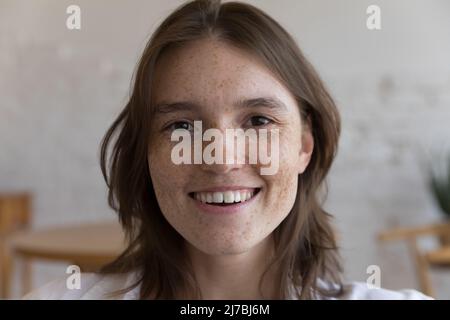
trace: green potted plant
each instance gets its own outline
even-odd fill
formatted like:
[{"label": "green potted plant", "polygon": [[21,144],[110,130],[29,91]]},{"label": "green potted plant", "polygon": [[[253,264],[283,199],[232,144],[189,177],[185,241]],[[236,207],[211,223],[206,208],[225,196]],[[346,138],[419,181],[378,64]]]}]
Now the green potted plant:
[{"label": "green potted plant", "polygon": [[[446,221],[449,222],[450,220],[450,153],[445,167],[445,164],[441,169],[445,170],[430,170],[429,181],[430,189],[433,196],[440,210],[443,214]],[[445,234],[440,237],[440,240],[443,245],[450,245],[450,234]]]}]

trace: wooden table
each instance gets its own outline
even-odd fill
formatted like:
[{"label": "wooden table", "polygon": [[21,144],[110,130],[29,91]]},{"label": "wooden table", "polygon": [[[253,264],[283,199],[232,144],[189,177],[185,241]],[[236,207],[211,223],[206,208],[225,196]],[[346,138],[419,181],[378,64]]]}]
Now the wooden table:
[{"label": "wooden table", "polygon": [[68,226],[56,227],[38,231],[21,232],[13,237],[11,243],[11,248],[13,257],[19,257],[22,261],[22,289],[23,293],[29,292],[31,288],[31,261],[35,259],[48,260],[62,262],[66,262],[80,267],[82,271],[95,271],[105,264],[112,261],[125,249],[126,245],[124,234],[120,226],[117,222],[102,223]]}]

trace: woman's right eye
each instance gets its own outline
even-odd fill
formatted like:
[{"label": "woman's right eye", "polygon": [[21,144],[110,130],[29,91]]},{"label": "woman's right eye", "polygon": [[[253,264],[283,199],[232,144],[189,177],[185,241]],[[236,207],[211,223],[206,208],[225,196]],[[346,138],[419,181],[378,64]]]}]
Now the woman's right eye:
[{"label": "woman's right eye", "polygon": [[169,128],[171,132],[172,131],[179,129],[182,129],[190,131],[193,131],[194,129],[193,125],[190,123],[186,121],[177,121],[168,126],[168,130]]}]

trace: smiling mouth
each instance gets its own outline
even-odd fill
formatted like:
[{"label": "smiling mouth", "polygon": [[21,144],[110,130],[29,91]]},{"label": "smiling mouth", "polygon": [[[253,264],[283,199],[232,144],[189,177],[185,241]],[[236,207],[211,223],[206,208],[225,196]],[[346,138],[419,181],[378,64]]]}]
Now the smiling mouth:
[{"label": "smiling mouth", "polygon": [[254,197],[260,192],[261,188],[253,188],[249,189],[235,190],[230,190],[215,192],[192,192],[188,195],[195,200],[205,204],[217,206],[228,206],[248,201]]}]

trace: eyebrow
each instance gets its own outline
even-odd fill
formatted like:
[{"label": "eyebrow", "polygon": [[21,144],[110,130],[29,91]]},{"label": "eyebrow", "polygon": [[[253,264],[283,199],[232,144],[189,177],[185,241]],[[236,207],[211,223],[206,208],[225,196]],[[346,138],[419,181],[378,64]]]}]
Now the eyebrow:
[{"label": "eyebrow", "polygon": [[259,97],[261,98],[256,98],[243,100],[239,100],[235,105],[239,107],[247,108],[258,107],[264,107],[270,109],[279,109],[285,111],[289,110],[288,109],[284,102],[283,102],[277,98],[271,97]]},{"label": "eyebrow", "polygon": [[[270,109],[274,109],[278,110],[287,111],[287,107],[286,104],[277,98],[271,97],[258,97],[260,98],[242,99],[236,101],[233,105],[240,108],[247,108],[262,107]],[[156,105],[154,109],[156,113],[169,113],[185,111],[190,111],[194,110],[199,109],[199,105],[195,103],[187,101],[179,101],[181,102],[165,103],[160,103]]]},{"label": "eyebrow", "polygon": [[165,103],[161,103],[156,105],[154,109],[156,113],[171,113],[181,111],[187,111],[194,110],[198,108],[198,105],[194,103],[186,101],[180,101],[182,102]]}]

